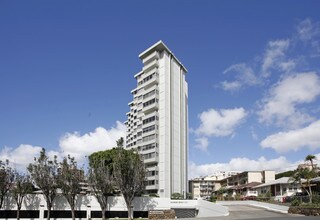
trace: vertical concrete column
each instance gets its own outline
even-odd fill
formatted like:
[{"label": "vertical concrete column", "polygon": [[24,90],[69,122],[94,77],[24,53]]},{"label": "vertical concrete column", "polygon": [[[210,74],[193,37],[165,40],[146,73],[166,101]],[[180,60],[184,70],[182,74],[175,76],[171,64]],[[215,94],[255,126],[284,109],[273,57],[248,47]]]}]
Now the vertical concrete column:
[{"label": "vertical concrete column", "polygon": [[87,214],[87,220],[90,220],[91,218],[91,205],[87,205],[86,216]]},{"label": "vertical concrete column", "polygon": [[40,204],[39,215],[39,219],[44,219],[44,204]]}]

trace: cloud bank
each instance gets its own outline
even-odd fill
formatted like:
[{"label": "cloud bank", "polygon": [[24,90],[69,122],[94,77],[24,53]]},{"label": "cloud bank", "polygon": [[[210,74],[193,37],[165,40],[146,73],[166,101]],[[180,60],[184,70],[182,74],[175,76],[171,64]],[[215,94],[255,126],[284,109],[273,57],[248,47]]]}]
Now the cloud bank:
[{"label": "cloud bank", "polygon": [[316,99],[320,94],[320,79],[318,75],[314,72],[308,72],[304,73],[300,73],[288,76],[283,79],[278,83],[270,89],[269,93],[263,100],[260,104],[262,106],[258,112],[259,120],[261,123],[265,123],[269,125],[274,124],[279,127],[290,128],[297,128],[313,120],[313,118],[306,113],[299,111],[298,106],[302,104],[310,103],[316,100]]},{"label": "cloud bank", "polygon": [[[102,127],[98,127],[92,132],[87,133],[82,135],[79,132],[67,133],[59,139],[59,148],[55,151],[47,151],[48,156],[52,159],[55,154],[60,159],[65,156],[69,155],[76,158],[78,164],[85,163],[85,156],[87,156],[94,152],[103,150],[110,149],[116,146],[116,141],[121,137],[125,137],[126,127],[123,123],[117,121],[116,126],[111,128],[108,130]],[[15,169],[25,172],[27,167],[29,163],[32,163],[34,158],[39,156],[39,153],[43,147],[38,146],[34,146],[27,144],[22,144],[15,148],[9,147],[4,147],[0,152],[0,160],[4,161],[8,159]]]},{"label": "cloud bank", "polygon": [[[189,162],[189,174],[188,178],[191,179],[197,177],[211,175],[218,171],[252,171],[269,170],[273,170],[277,172],[282,172],[290,170],[293,170],[297,168],[298,164],[303,163],[303,161],[299,161],[291,162],[284,157],[285,156],[281,156],[273,159],[266,159],[265,157],[261,157],[255,160],[244,157],[233,158],[229,162],[225,163],[199,164],[199,165],[193,162]],[[315,156],[320,159],[320,153]]]}]

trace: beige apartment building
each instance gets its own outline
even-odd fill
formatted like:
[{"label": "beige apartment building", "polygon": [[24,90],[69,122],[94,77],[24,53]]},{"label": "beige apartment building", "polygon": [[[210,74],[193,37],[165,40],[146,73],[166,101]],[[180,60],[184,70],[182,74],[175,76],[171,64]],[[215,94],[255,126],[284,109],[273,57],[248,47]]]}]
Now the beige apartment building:
[{"label": "beige apartment building", "polygon": [[252,189],[252,187],[256,186],[263,183],[267,183],[275,180],[275,171],[251,171],[239,172],[233,171],[231,172],[219,172],[214,175],[203,177],[195,178],[189,181],[189,191],[194,199],[199,198],[205,199],[209,199],[212,193],[216,192],[222,187],[228,190],[231,195],[241,194],[243,196],[257,196],[257,191]]},{"label": "beige apartment building", "polygon": [[200,177],[189,180],[189,193],[191,193],[192,198],[196,199],[197,198],[205,199],[209,199],[212,193],[217,190],[221,188],[221,180],[222,180],[233,175],[235,175],[239,173],[240,172],[234,171],[219,171],[221,172],[217,172],[212,175],[204,177]]}]

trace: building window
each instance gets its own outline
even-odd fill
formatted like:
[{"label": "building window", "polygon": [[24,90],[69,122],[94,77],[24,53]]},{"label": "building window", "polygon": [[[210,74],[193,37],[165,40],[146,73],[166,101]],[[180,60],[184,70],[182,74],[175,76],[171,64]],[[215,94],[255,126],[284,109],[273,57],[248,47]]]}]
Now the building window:
[{"label": "building window", "polygon": [[153,140],[157,137],[156,136],[155,134],[151,135],[148,136],[144,137],[143,137],[142,141],[145,142],[152,140]]},{"label": "building window", "polygon": [[155,148],[157,145],[158,144],[153,143],[151,144],[145,145],[142,147],[142,151],[143,151]]},{"label": "building window", "polygon": [[146,124],[151,122],[155,120],[156,120],[156,116],[153,116],[148,118],[144,120],[143,119],[143,124]]},{"label": "building window", "polygon": [[148,127],[147,127],[143,129],[143,133],[145,133],[155,130],[155,125],[153,125]]},{"label": "building window", "polygon": [[143,94],[143,99],[145,99],[155,94],[156,92],[156,90],[153,90],[149,92],[144,95]]},{"label": "building window", "polygon": [[144,103],[143,102],[143,107],[145,107],[152,104],[159,101],[157,100],[159,99],[152,99],[148,101]]},{"label": "building window", "polygon": [[143,159],[148,159],[155,158],[157,154],[154,152],[146,154],[143,155]]}]

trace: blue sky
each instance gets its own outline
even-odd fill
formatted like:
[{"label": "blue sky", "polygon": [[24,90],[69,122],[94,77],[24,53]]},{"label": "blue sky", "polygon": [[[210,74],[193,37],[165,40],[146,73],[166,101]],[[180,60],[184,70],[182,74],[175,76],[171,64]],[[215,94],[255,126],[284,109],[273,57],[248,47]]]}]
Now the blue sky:
[{"label": "blue sky", "polygon": [[0,159],[9,159],[18,169],[28,164],[43,146],[51,154],[62,156],[70,154],[83,161],[83,157],[95,151],[113,147],[117,138],[124,135],[127,105],[132,99],[130,92],[137,84],[133,76],[143,68],[137,55],[159,40],[163,40],[188,70],[187,79],[189,86],[189,177],[206,175],[219,170],[250,170],[273,169],[278,172],[294,168],[308,154],[315,154],[320,158],[320,1],[282,1],[90,1],[0,1]]}]

